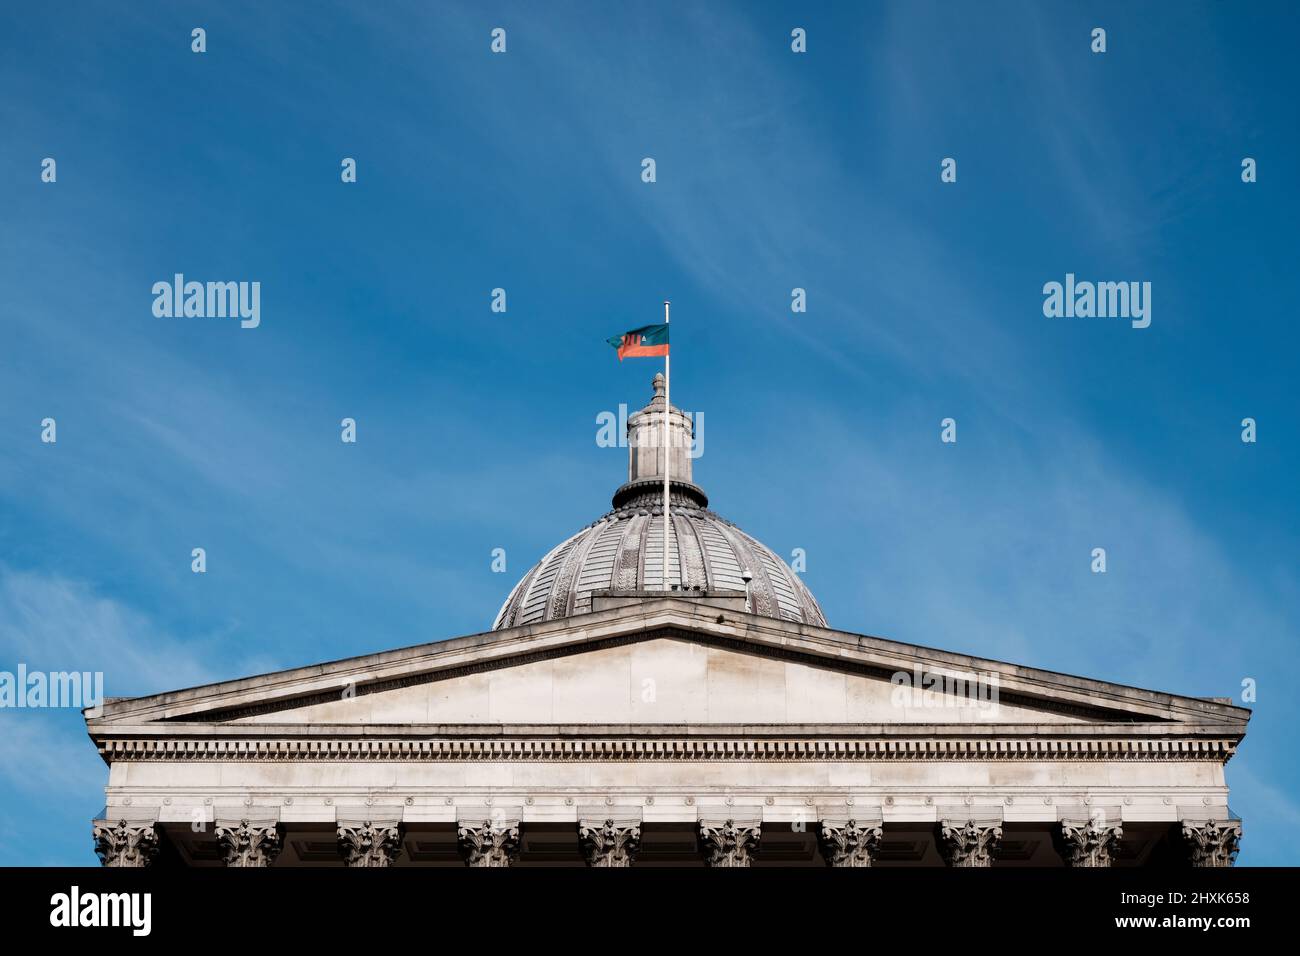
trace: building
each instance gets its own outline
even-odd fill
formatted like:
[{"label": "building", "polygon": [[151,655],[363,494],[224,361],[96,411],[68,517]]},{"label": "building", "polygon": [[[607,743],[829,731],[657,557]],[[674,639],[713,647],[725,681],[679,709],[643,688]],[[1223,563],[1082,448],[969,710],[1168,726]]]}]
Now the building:
[{"label": "building", "polygon": [[1012,665],[832,629],[801,578],[767,548],[715,513],[691,474],[689,417],[671,409],[672,498],[667,590],[663,586],[663,388],[657,376],[653,400],[628,420],[629,474],[607,514],[555,547],[517,583],[486,633],[141,698],[109,700],[85,713],[88,731],[109,769],[106,811],[92,826],[104,865],[357,866],[411,865],[1228,866],[1243,832],[1228,806],[1225,766],[1243,737],[1250,712],[1224,700],[1185,697]]}]

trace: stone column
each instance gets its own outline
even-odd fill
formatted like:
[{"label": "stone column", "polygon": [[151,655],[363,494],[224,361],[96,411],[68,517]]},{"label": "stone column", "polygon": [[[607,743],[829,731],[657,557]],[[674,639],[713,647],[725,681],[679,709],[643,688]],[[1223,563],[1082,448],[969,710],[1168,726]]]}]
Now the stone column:
[{"label": "stone column", "polygon": [[130,868],[145,867],[152,863],[159,850],[158,835],[154,821],[138,822],[95,820],[92,826],[96,852],[103,866]]},{"label": "stone column", "polygon": [[1189,862],[1195,867],[1230,867],[1234,865],[1243,831],[1240,820],[1216,821],[1198,821],[1182,820],[1182,837],[1187,850]]},{"label": "stone column", "polygon": [[750,867],[761,837],[760,821],[756,820],[743,820],[727,819],[723,821],[699,820],[701,845],[707,865],[714,867]]},{"label": "stone column", "polygon": [[1108,867],[1113,865],[1113,855],[1117,852],[1123,836],[1121,823],[1111,824],[1100,818],[1094,818],[1084,822],[1071,822],[1062,820],[1057,835],[1062,856],[1067,866],[1076,867]]},{"label": "stone column", "polygon": [[390,867],[401,853],[402,844],[400,823],[394,822],[380,822],[368,821],[350,822],[340,821],[337,831],[340,852],[347,867]]},{"label": "stone column", "polygon": [[630,867],[639,848],[640,834],[640,820],[626,820],[606,819],[602,822],[587,820],[579,820],[579,836],[588,864],[593,867]]},{"label": "stone column", "polygon": [[518,820],[501,821],[485,820],[461,820],[458,825],[458,840],[467,865],[471,867],[508,867],[515,863],[518,855],[520,837]]},{"label": "stone column", "polygon": [[962,823],[944,819],[940,825],[939,849],[950,867],[989,867],[1002,837],[1001,824],[988,824],[969,821]]},{"label": "stone column", "polygon": [[882,822],[878,820],[863,822],[848,820],[822,820],[819,826],[819,835],[823,856],[830,867],[870,867],[883,834]]},{"label": "stone column", "polygon": [[246,819],[238,821],[216,822],[215,835],[227,867],[269,867],[282,850],[281,835],[275,822],[253,822]]}]

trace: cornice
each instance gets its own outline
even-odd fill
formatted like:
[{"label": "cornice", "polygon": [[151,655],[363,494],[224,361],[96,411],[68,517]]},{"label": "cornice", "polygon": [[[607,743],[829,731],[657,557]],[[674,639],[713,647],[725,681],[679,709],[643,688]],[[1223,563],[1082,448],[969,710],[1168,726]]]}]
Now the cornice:
[{"label": "cornice", "polygon": [[1105,728],[1026,725],[949,727],[882,725],[693,727],[642,725],[613,728],[510,725],[487,728],[476,725],[428,727],[414,725],[393,727],[174,725],[121,728],[92,735],[104,761],[406,761],[1012,761],[1169,761],[1203,760],[1227,763],[1242,737],[1227,726],[1175,733],[1166,725],[1145,725],[1146,733],[1135,733],[1132,724]]}]

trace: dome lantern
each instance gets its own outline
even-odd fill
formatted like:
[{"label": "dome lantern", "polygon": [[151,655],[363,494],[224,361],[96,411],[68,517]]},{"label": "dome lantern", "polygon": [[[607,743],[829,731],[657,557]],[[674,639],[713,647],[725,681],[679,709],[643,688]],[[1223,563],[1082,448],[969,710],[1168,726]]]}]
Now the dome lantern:
[{"label": "dome lantern", "polygon": [[[663,375],[655,375],[651,402],[628,418],[628,480],[613,494],[612,510],[551,550],[518,581],[495,618],[494,630],[558,619],[643,600],[662,599],[666,591],[725,608],[826,627],[820,606],[797,574],[768,548],[708,508],[709,498],[693,480],[690,444],[693,435],[691,418],[676,407],[667,408]],[[668,587],[664,589],[663,452],[663,415],[669,414],[670,508],[668,540]]]},{"label": "dome lantern", "polygon": [[[629,416],[627,421],[628,481],[614,493],[612,505],[615,509],[630,506],[651,505],[662,502],[664,452],[663,445],[663,426],[666,402],[664,376],[657,372],[652,383],[654,394],[647,405]],[[680,504],[707,507],[708,499],[703,490],[692,482],[691,442],[694,436],[692,420],[685,412],[674,406],[669,415],[668,449],[670,456],[670,505],[675,508]]]}]

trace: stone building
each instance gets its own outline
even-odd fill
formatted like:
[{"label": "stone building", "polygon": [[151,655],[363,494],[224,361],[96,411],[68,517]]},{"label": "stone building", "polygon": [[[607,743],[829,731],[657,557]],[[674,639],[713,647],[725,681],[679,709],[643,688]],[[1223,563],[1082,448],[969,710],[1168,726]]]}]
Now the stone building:
[{"label": "stone building", "polygon": [[104,865],[279,866],[506,865],[915,866],[1228,866],[1235,857],[1242,826],[1228,807],[1225,766],[1243,737],[1250,712],[1228,702],[1138,689],[832,629],[800,577],[765,546],[713,511],[691,473],[689,417],[670,409],[672,469],[668,580],[664,588],[662,494],[664,396],[658,378],[654,399],[628,420],[629,477],[613,495],[612,510],[547,553],[513,588],[489,632],[146,697],[109,700],[85,713],[88,731],[109,769],[105,810],[92,829]]}]

